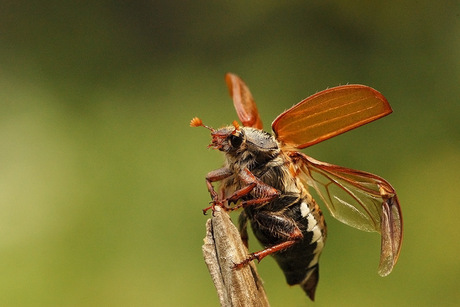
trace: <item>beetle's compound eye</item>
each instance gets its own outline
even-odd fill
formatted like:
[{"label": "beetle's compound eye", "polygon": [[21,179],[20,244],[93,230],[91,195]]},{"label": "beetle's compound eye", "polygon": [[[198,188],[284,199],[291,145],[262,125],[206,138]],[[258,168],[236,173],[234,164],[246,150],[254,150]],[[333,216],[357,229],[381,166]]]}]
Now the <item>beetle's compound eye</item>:
[{"label": "beetle's compound eye", "polygon": [[239,133],[235,134],[231,134],[229,137],[230,143],[232,146],[232,147],[236,149],[239,148],[243,141],[243,135]]}]

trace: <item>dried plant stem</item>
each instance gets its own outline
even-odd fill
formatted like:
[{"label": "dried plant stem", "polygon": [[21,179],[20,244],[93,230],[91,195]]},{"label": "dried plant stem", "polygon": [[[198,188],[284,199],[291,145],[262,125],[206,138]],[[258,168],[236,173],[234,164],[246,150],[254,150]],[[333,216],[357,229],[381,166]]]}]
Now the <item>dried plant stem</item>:
[{"label": "dried plant stem", "polygon": [[233,269],[233,265],[246,259],[248,252],[242,242],[238,231],[231,221],[229,215],[218,207],[216,207],[212,218],[207,221],[206,228],[206,236],[202,247],[204,258],[217,291],[221,306],[269,306],[268,300],[265,293],[261,280],[257,273],[255,265],[252,262],[247,266],[239,270]]}]

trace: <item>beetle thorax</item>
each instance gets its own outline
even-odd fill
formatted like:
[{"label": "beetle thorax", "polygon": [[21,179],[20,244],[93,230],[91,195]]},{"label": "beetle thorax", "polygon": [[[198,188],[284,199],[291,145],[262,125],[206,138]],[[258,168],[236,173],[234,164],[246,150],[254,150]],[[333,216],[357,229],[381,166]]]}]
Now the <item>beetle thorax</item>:
[{"label": "beetle thorax", "polygon": [[278,144],[273,136],[266,132],[255,128],[244,127],[240,129],[235,133],[228,137],[229,146],[229,150],[225,151],[226,155],[227,165],[236,172],[240,169],[247,168],[252,171],[267,164],[279,155],[280,150]]}]

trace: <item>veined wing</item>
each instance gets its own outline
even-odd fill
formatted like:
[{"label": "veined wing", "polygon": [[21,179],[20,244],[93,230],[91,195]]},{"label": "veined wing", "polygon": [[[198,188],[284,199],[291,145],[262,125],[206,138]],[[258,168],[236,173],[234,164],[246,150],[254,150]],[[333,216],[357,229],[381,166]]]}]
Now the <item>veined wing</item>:
[{"label": "veined wing", "polygon": [[262,122],[259,115],[254,99],[250,91],[244,82],[235,74],[227,73],[225,78],[230,94],[233,99],[234,105],[238,116],[242,123],[246,127],[252,127],[262,129]]},{"label": "veined wing", "polygon": [[375,120],[391,113],[391,107],[383,95],[374,89],[363,85],[345,85],[328,89],[315,94],[303,100],[278,116],[272,123],[272,128],[276,135],[278,141],[297,148],[304,148],[320,142]]},{"label": "veined wing", "polygon": [[382,276],[388,275],[392,270],[398,259],[401,247],[403,226],[401,210],[396,193],[392,186],[382,178],[372,174],[326,163],[319,161],[299,152],[291,152],[290,154],[301,181],[315,189],[333,216],[340,221],[355,228],[365,231],[374,231],[381,234],[381,254],[378,272]]}]

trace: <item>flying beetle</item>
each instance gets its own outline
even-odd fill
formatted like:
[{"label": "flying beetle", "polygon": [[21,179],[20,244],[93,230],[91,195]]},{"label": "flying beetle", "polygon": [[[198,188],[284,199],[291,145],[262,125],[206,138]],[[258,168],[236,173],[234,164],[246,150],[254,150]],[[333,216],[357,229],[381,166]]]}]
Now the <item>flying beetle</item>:
[{"label": "flying beetle", "polygon": [[[249,254],[245,260],[235,265],[235,269],[241,268],[254,259],[261,260],[268,255],[272,255],[282,270],[289,285],[299,285],[313,301],[319,278],[319,258],[325,243],[327,233],[325,220],[319,207],[308,191],[309,187],[313,188],[334,217],[345,224],[364,231],[381,233],[381,248],[378,272],[383,277],[391,272],[398,259],[401,247],[403,226],[401,209],[395,190],[387,181],[376,175],[319,161],[299,151],[305,148],[390,114],[392,110],[384,95],[365,85],[346,85],[330,88],[310,96],[279,115],[272,123],[273,135],[262,130],[262,123],[253,97],[245,83],[236,75],[228,73],[225,78],[238,116],[243,126],[234,121],[231,126],[215,129],[204,125],[199,118],[192,118],[190,125],[194,127],[201,126],[211,130],[212,141],[208,147],[217,149],[225,154],[225,163],[223,167],[207,173],[206,184],[212,200],[210,205],[203,213],[218,206],[229,212],[243,207],[238,224],[242,240],[248,246],[247,224],[250,223],[255,236],[263,246],[263,250]],[[216,193],[213,182],[220,182],[220,187]]]}]

